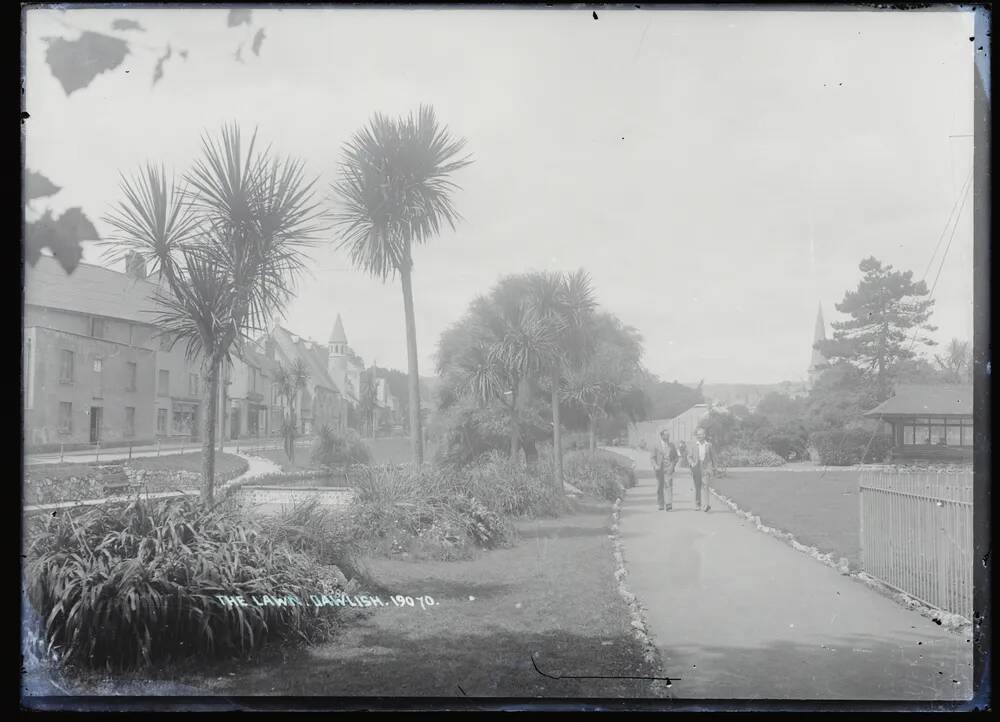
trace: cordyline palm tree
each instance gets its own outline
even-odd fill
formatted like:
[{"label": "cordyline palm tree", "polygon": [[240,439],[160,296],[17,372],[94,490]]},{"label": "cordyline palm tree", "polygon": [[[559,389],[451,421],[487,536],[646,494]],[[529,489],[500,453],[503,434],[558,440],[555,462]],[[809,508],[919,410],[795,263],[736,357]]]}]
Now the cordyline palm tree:
[{"label": "cordyline palm tree", "polygon": [[121,187],[124,197],[104,219],[115,230],[105,256],[117,261],[135,252],[150,265],[150,273],[159,273],[160,288],[155,297],[158,310],[154,322],[173,343],[182,342],[189,362],[200,361],[206,380],[203,399],[203,499],[211,504],[214,498],[215,434],[221,364],[261,331],[290,298],[296,277],[304,269],[303,252],[322,228],[317,224],[322,215],[312,201],[313,181],[306,181],[301,161],[273,158],[268,149],[258,149],[255,134],[246,145],[237,124],[224,127],[218,137],[203,136],[202,155],[180,184],[169,182],[165,171],[149,163],[131,178],[122,177]]},{"label": "cordyline palm tree", "polygon": [[295,449],[295,439],[298,433],[298,426],[296,402],[301,392],[307,387],[309,379],[309,371],[304,361],[300,358],[296,358],[287,366],[279,364],[275,372],[274,381],[278,388],[278,392],[283,401],[284,409],[284,415],[282,429],[285,453],[290,462],[294,463]]},{"label": "cordyline palm tree", "polygon": [[592,330],[594,346],[582,364],[568,371],[566,396],[583,408],[589,420],[589,446],[591,451],[596,451],[597,424],[603,418],[618,414],[634,417],[641,413],[642,394],[637,392],[642,376],[641,358],[642,352],[641,337],[636,330],[623,324],[617,317],[607,313],[595,314]]},{"label": "cordyline palm tree", "polygon": [[557,485],[561,488],[563,483],[560,406],[566,375],[569,369],[581,365],[592,345],[591,330],[594,309],[596,304],[590,279],[587,273],[581,269],[571,274],[544,272],[531,274],[528,280],[529,292],[527,298],[533,312],[549,325],[555,334],[559,352],[552,360],[547,370],[553,428],[553,460]]},{"label": "cordyline palm tree", "polygon": [[340,176],[332,189],[343,205],[335,220],[340,236],[338,247],[348,249],[355,266],[382,280],[399,275],[403,294],[408,362],[410,432],[414,459],[422,464],[423,456],[419,377],[412,286],[412,246],[425,242],[437,234],[445,223],[454,228],[459,217],[450,197],[457,186],[450,179],[452,173],[472,163],[468,157],[458,157],[465,144],[465,139],[453,139],[446,128],[440,126],[431,107],[422,105],[417,114],[394,120],[378,113],[344,146],[340,166]]},{"label": "cordyline palm tree", "polygon": [[442,339],[439,355],[439,371],[455,382],[460,394],[474,398],[482,405],[497,402],[503,407],[508,418],[511,460],[516,459],[520,448],[519,402],[527,391],[529,382],[555,363],[560,354],[559,342],[560,332],[555,319],[536,313],[530,300],[528,276],[512,276],[501,280],[487,297],[479,297],[471,305],[466,317],[448,331]]}]

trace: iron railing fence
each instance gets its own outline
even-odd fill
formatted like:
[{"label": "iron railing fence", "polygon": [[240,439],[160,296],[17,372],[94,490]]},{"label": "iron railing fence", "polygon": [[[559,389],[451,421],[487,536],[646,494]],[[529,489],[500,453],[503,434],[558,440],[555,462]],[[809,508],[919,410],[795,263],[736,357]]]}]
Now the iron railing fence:
[{"label": "iron railing fence", "polygon": [[865,470],[860,480],[861,532],[861,558],[864,571],[889,586],[935,608],[970,619],[973,613],[973,478],[972,472],[928,472]]}]

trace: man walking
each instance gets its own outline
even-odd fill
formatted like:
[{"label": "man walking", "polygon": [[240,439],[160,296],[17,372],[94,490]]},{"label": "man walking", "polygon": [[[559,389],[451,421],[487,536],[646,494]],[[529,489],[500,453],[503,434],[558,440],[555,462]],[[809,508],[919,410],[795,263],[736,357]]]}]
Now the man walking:
[{"label": "man walking", "polygon": [[705,429],[699,427],[696,431],[696,443],[689,453],[688,460],[692,473],[695,495],[695,509],[701,509],[702,492],[704,491],[705,504],[704,511],[708,512],[711,508],[710,504],[711,492],[709,484],[710,474],[716,472],[716,462],[713,447],[706,439]]},{"label": "man walking", "polygon": [[674,472],[679,456],[677,450],[669,439],[669,434],[665,428],[660,433],[660,440],[654,449],[652,456],[653,469],[657,480],[657,501],[659,510],[672,510]]}]

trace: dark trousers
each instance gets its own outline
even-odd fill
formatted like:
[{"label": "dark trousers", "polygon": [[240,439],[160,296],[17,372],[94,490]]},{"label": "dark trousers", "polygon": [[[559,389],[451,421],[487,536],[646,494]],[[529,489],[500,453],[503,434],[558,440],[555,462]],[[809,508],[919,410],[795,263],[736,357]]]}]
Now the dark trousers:
[{"label": "dark trousers", "polygon": [[702,492],[704,486],[705,508],[710,507],[711,501],[711,493],[709,485],[709,479],[707,475],[703,474],[703,468],[701,464],[691,467],[695,497],[695,505],[697,509],[701,507]]},{"label": "dark trousers", "polygon": [[673,497],[673,468],[665,469],[656,469],[655,473],[657,481],[657,501],[658,507],[671,506]]}]

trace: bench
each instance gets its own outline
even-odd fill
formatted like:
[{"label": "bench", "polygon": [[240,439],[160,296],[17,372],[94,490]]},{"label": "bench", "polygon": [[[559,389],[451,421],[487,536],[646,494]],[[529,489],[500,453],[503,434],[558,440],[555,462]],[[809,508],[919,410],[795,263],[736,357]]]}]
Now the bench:
[{"label": "bench", "polygon": [[121,467],[111,467],[105,471],[103,477],[102,492],[106,495],[116,495],[132,493],[142,487],[142,485],[131,481]]}]

